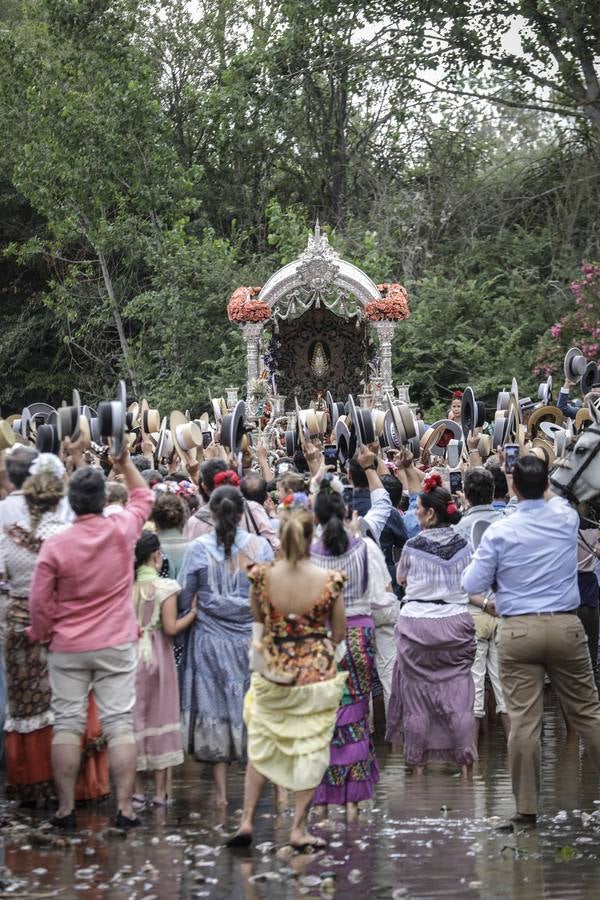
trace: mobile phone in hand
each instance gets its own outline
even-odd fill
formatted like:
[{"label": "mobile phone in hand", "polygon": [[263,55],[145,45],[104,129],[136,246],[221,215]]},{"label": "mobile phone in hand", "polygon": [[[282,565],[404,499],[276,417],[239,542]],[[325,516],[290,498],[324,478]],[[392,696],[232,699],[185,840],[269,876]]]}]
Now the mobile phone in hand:
[{"label": "mobile phone in hand", "polygon": [[519,458],[520,448],[518,444],[504,444],[505,474],[513,474],[514,468]]},{"label": "mobile phone in hand", "polygon": [[460,471],[450,471],[449,475],[450,489],[450,493],[455,495],[456,494],[463,491],[463,486],[462,475]]}]

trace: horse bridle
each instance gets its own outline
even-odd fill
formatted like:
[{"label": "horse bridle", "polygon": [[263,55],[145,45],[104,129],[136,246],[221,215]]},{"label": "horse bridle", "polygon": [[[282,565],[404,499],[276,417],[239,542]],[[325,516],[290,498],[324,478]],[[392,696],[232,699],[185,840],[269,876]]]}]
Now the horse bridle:
[{"label": "horse bridle", "polygon": [[[600,451],[600,442],[598,442],[578,469],[574,473],[570,481],[566,485],[562,485],[554,481],[550,475],[550,483],[558,489],[566,498],[570,502],[575,504],[579,502],[573,492],[573,488],[581,476],[594,460]],[[589,433],[600,436],[600,428],[594,428],[594,426],[590,426],[585,430],[585,434]]]}]

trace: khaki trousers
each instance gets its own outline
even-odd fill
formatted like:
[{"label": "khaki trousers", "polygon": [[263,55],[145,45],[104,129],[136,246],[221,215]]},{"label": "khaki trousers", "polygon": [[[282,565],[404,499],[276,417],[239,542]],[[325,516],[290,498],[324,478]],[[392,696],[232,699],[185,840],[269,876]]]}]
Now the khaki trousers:
[{"label": "khaki trousers", "polygon": [[600,703],[594,680],[585,631],[577,616],[568,614],[539,614],[504,618],[499,624],[497,641],[501,681],[510,722],[509,755],[513,790],[519,814],[537,814],[540,782],[540,742],[543,712],[544,676],[547,672],[565,715],[575,730],[584,740],[595,767],[600,771]]}]

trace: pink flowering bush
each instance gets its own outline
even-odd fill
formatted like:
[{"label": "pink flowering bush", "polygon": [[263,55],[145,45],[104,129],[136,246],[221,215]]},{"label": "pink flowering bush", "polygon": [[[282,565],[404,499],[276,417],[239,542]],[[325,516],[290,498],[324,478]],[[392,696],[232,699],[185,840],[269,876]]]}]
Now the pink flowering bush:
[{"label": "pink flowering bush", "polygon": [[561,370],[564,356],[570,347],[578,347],[588,359],[600,362],[600,263],[584,263],[581,267],[582,278],[569,284],[574,300],[572,306],[549,330],[540,341],[540,350],[533,373],[543,377]]}]

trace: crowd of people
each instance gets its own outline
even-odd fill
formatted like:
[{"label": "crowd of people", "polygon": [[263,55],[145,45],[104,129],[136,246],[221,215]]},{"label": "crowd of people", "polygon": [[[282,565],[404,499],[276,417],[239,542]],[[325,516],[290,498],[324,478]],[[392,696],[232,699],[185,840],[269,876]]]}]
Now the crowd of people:
[{"label": "crowd of people", "polygon": [[[140,436],[108,456],[87,450],[83,437],[64,441],[58,456],[20,443],[0,454],[0,573],[3,590],[2,626],[4,746],[7,796],[24,806],[48,805],[54,828],[76,829],[76,802],[101,799],[115,791],[117,828],[138,827],[146,810],[172,804],[172,783],[186,754],[212,767],[215,805],[228,806],[228,766],[235,761],[246,766],[244,810],[230,846],[251,845],[255,812],[264,786],[271,781],[283,801],[292,790],[296,807],[289,842],[298,851],[318,850],[325,842],[307,828],[309,809],[322,818],[330,806],[343,806],[350,821],[373,795],[380,775],[373,736],[373,708],[384,709],[387,740],[402,747],[406,763],[420,775],[435,763],[451,763],[468,779],[475,764],[486,698],[491,696],[508,742],[517,824],[534,825],[538,814],[540,753],[545,677],[549,678],[569,726],[584,738],[594,763],[600,770],[600,705],[597,688],[600,542],[592,503],[577,509],[549,489],[547,463],[537,455],[523,455],[507,475],[501,450],[482,460],[476,434],[459,465],[463,489],[449,492],[444,458],[362,443],[346,465],[329,463],[318,440],[305,440],[293,458],[269,455],[263,445],[245,452],[244,467],[216,440],[197,459],[172,457],[168,466],[157,465],[154,445]],[[450,422],[461,414],[452,404]]]}]

